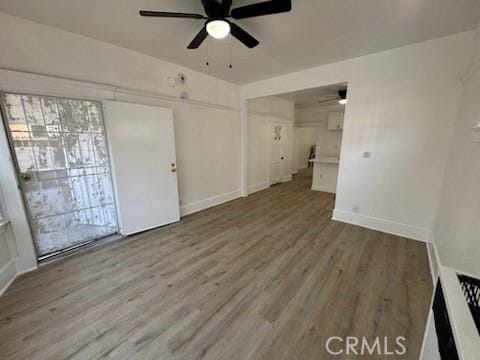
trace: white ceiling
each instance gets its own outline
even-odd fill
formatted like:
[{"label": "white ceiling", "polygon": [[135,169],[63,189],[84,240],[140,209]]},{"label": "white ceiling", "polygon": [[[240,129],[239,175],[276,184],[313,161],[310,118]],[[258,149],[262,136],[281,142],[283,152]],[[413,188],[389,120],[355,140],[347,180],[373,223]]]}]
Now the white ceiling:
[{"label": "white ceiling", "polygon": [[[447,35],[475,28],[480,18],[480,0],[293,0],[291,13],[241,20],[236,22],[260,39],[260,45],[254,49],[248,49],[236,41],[233,42],[233,69],[229,70],[229,50],[227,41],[209,40],[210,66],[205,68],[205,45],[196,51],[185,48],[202,26],[202,20],[141,18],[138,14],[139,9],[163,11],[202,12],[200,0],[26,0],[0,0],[0,11],[114,44],[191,68],[236,83],[243,84],[303,69]],[[253,3],[257,1],[234,0],[234,6]]]}]

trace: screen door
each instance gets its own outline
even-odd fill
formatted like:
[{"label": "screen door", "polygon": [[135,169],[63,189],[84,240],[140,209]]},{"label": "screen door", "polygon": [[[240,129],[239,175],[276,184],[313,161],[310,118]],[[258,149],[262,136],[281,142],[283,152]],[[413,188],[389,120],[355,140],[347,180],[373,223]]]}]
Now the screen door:
[{"label": "screen door", "polygon": [[39,259],[116,233],[118,229],[114,195],[112,186],[109,161],[101,107],[101,102],[52,97],[12,94],[0,94],[0,103],[16,166]]}]

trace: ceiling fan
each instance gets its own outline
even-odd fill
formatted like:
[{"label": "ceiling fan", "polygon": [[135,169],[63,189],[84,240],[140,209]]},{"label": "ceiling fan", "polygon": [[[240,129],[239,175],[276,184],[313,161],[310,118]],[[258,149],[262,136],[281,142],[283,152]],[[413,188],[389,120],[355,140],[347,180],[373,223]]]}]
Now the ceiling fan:
[{"label": "ceiling fan", "polygon": [[338,96],[334,95],[328,95],[326,96],[322,99],[318,101],[316,102],[320,104],[326,103],[329,103],[334,101],[338,101],[339,104],[345,105],[347,102],[347,89],[342,89],[337,91]]},{"label": "ceiling fan", "polygon": [[253,48],[259,44],[259,41],[233,22],[226,20],[231,18],[237,20],[254,17],[280,13],[291,11],[291,0],[272,0],[239,7],[231,10],[232,0],[201,0],[207,16],[200,14],[170,12],[150,11],[140,11],[140,16],[153,17],[180,18],[206,20],[204,26],[187,47],[189,49],[197,49],[208,35],[220,40],[230,34],[249,48]]}]

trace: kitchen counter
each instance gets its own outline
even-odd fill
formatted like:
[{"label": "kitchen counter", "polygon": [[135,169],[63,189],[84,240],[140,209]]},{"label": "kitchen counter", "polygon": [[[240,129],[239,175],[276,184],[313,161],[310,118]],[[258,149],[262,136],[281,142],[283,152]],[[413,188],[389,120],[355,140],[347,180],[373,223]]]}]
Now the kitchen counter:
[{"label": "kitchen counter", "polygon": [[339,164],[339,159],[336,157],[329,157],[323,156],[325,157],[320,157],[313,159],[309,160],[310,162],[315,163],[320,163],[335,164]]},{"label": "kitchen counter", "polygon": [[308,160],[314,164],[313,176],[312,181],[312,190],[332,193],[336,192],[338,169],[339,160],[338,157],[332,156],[319,156],[314,159]]}]

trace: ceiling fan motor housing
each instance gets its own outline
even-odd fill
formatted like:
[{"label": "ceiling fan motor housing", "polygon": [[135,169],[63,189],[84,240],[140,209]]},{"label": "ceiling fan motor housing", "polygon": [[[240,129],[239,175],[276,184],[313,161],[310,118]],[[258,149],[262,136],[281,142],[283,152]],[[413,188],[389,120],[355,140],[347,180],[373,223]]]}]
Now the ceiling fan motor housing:
[{"label": "ceiling fan motor housing", "polygon": [[223,20],[224,18],[229,16],[230,8],[232,4],[232,0],[217,1],[215,0],[202,0],[202,3],[209,20]]}]

